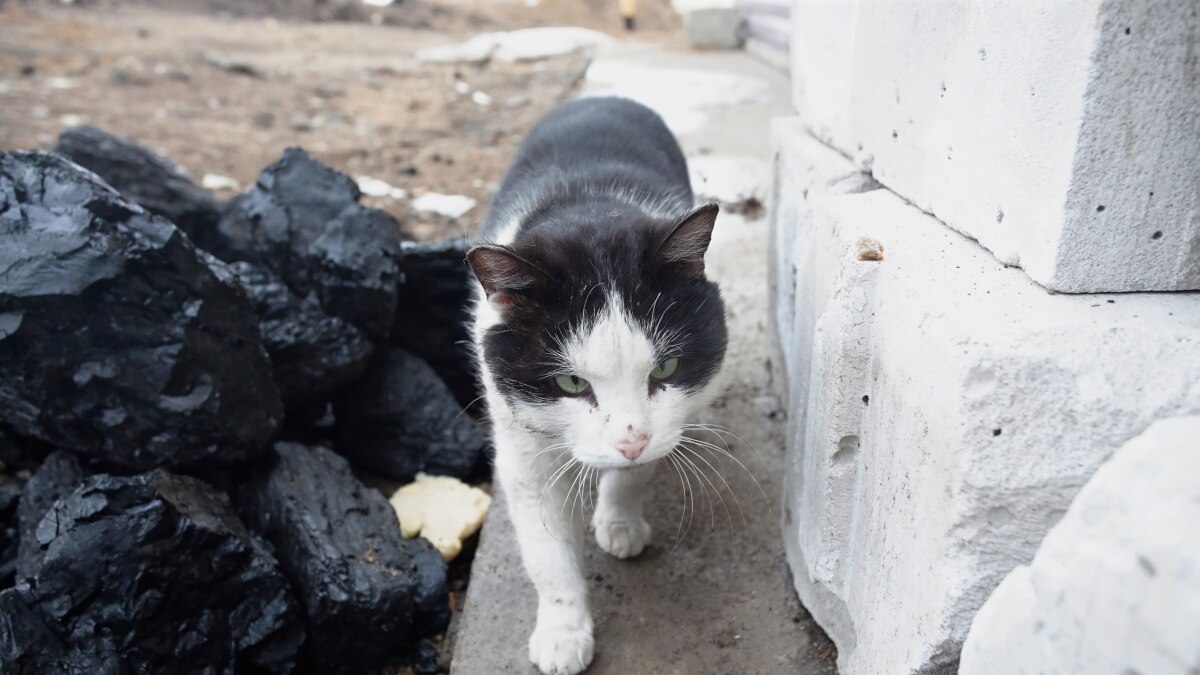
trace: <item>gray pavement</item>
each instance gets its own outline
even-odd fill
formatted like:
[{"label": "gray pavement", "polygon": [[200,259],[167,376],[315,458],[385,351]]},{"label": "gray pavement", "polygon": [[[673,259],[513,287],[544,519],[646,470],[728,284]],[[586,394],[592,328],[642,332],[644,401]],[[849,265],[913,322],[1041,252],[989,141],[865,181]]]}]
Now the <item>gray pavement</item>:
[{"label": "gray pavement", "polygon": [[[730,513],[716,500],[711,511],[702,493],[689,500],[674,473],[662,466],[656,477],[648,513],[656,538],[640,557],[624,562],[606,556],[589,537],[584,546],[596,624],[597,655],[589,674],[835,674],[835,649],[797,600],[786,568],[780,533],[784,419],[773,389],[767,318],[767,222],[722,213],[708,258],[708,272],[721,283],[732,338],[727,363],[728,388],[698,421],[723,425],[737,432],[747,443],[733,441],[730,447],[754,477],[731,462],[719,467],[730,488],[714,477]],[[721,191],[734,182],[766,199],[769,161],[769,119],[790,113],[787,77],[737,52],[670,52],[638,45],[621,45],[598,55],[585,86],[585,94],[623,94],[657,108],[679,136],[687,155],[711,172],[709,190]],[[454,646],[452,672],[456,675],[535,674],[527,659],[527,639],[533,627],[536,596],[523,570],[503,498],[495,500],[483,530]],[[681,521],[688,524],[689,502],[695,506],[687,536],[679,537]]]}]

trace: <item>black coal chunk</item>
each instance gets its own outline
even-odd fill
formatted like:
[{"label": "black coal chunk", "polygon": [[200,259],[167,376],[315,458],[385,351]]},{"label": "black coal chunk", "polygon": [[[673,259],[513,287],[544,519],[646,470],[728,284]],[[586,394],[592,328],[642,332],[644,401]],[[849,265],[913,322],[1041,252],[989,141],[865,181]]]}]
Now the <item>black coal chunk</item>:
[{"label": "black coal chunk", "polygon": [[16,570],[20,538],[17,510],[25,484],[13,477],[0,472],[0,587],[8,586]]},{"label": "black coal chunk", "polygon": [[462,406],[470,405],[479,396],[470,348],[470,335],[468,331],[469,307],[473,297],[474,280],[465,261],[470,244],[463,239],[451,239],[435,243],[403,242],[400,249],[397,311],[391,334],[391,343],[418,356],[430,364],[451,389]]},{"label": "black coal chunk", "polygon": [[0,462],[10,470],[31,470],[36,468],[42,461],[46,453],[46,449],[30,439],[18,437],[5,431],[0,426]]},{"label": "black coal chunk", "polygon": [[239,490],[239,507],[247,523],[273,543],[277,556],[295,587],[308,618],[309,639],[304,650],[315,673],[366,673],[403,651],[404,641],[444,628],[447,602],[446,569],[440,557],[426,555],[432,549],[422,540],[403,540],[395,513],[381,493],[362,484],[351,472],[346,460],[323,447],[278,442],[275,447],[276,458],[271,467]]},{"label": "black coal chunk", "polygon": [[374,339],[383,339],[390,328],[396,301],[396,259],[399,243],[399,225],[388,213],[359,205],[360,190],[352,180],[316,161],[301,149],[292,148],[259,175],[255,188],[231,201],[215,231],[198,235],[197,244],[228,262],[246,261],[277,273],[298,297],[315,297],[326,313],[343,319],[361,329]]},{"label": "black coal chunk", "polygon": [[[166,673],[231,673],[245,669],[276,673],[290,672],[304,637],[300,610],[270,549],[239,522],[227,497],[198,480],[160,470],[131,477],[91,476],[69,497],[58,501],[39,523],[36,535],[46,554],[34,580],[16,585],[1,602],[14,611],[0,623],[0,672],[46,672],[47,663],[84,661],[105,666],[93,672]],[[49,647],[27,643],[38,636],[51,636]]]},{"label": "black coal chunk", "polygon": [[214,229],[220,217],[220,204],[212,194],[193,183],[181,169],[166,158],[127,139],[90,126],[80,126],[69,129],[60,135],[56,151],[95,173],[130,200],[171,221],[191,237],[198,232]]},{"label": "black coal chunk", "polygon": [[486,467],[486,440],[475,421],[469,416],[430,366],[416,356],[397,348],[379,352],[364,377],[340,396],[336,404],[338,431],[337,450],[363,467],[401,481],[411,480],[419,472],[470,479]]},{"label": "black coal chunk", "polygon": [[281,393],[289,418],[294,415],[305,416],[307,408],[324,401],[336,390],[356,380],[366,368],[373,350],[372,344],[359,329],[337,317],[328,315],[316,301],[309,297],[301,297],[290,291],[280,278],[262,268],[243,262],[228,265],[249,291],[254,301],[265,346],[271,359],[275,381]]},{"label": "black coal chunk", "polygon": [[88,475],[74,455],[65,451],[57,451],[50,454],[26,483],[17,512],[20,534],[20,546],[16,569],[18,578],[33,577],[41,566],[44,549],[38,542],[36,536],[37,526],[46,513],[50,511],[58,501],[69,496],[81,485]]},{"label": "black coal chunk", "polygon": [[47,623],[47,619],[43,614],[29,584],[23,582],[0,593],[0,664],[7,675],[125,675],[130,672],[111,649],[111,645],[98,643],[79,648],[65,643]]},{"label": "black coal chunk", "polygon": [[91,174],[59,156],[46,153],[15,152],[0,154],[0,357],[0,405],[8,431],[86,456],[134,469],[193,464],[202,460],[237,461],[262,454],[277,432],[283,412],[250,298],[240,285],[222,280],[205,264],[188,238],[170,223],[125,200]]},{"label": "black coal chunk", "polygon": [[441,672],[438,661],[438,652],[436,647],[430,640],[423,640],[413,648],[410,656],[411,668],[413,675],[436,675]]}]

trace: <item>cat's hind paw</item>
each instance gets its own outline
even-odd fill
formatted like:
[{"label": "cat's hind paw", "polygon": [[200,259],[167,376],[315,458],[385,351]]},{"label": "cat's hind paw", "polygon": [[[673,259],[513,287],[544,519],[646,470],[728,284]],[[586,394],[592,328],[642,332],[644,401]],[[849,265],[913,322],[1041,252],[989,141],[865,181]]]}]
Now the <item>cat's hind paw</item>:
[{"label": "cat's hind paw", "polygon": [[529,641],[529,658],[544,675],[576,675],[589,667],[594,655],[594,640],[591,630],[567,624],[560,624],[544,628],[540,625],[536,628]]},{"label": "cat's hind paw", "polygon": [[651,534],[651,527],[644,519],[639,518],[632,520],[608,521],[597,519],[594,523],[596,541],[602,550],[619,559],[625,559],[637,556],[643,551],[650,540]]}]

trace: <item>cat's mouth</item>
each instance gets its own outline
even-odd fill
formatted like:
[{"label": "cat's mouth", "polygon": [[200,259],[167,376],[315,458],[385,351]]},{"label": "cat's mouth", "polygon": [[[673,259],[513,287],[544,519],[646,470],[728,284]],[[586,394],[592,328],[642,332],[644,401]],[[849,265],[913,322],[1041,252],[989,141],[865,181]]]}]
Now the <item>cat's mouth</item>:
[{"label": "cat's mouth", "polygon": [[626,461],[619,463],[595,463],[587,462],[587,464],[598,469],[624,471],[630,471],[643,468],[654,465],[660,461],[663,457],[655,457],[637,461]]}]

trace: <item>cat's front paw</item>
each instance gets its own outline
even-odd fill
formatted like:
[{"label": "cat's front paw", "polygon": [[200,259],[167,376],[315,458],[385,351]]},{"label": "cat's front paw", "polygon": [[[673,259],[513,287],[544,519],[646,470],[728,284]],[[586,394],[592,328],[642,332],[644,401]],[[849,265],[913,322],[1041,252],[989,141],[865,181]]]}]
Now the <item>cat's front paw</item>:
[{"label": "cat's front paw", "polygon": [[594,524],[596,541],[602,550],[619,559],[626,559],[639,555],[650,541],[651,533],[650,525],[642,518],[637,519],[612,521],[597,518]]},{"label": "cat's front paw", "polygon": [[594,656],[594,639],[590,629],[568,624],[561,624],[544,627],[539,623],[529,641],[529,658],[544,675],[576,675],[587,668]]}]

